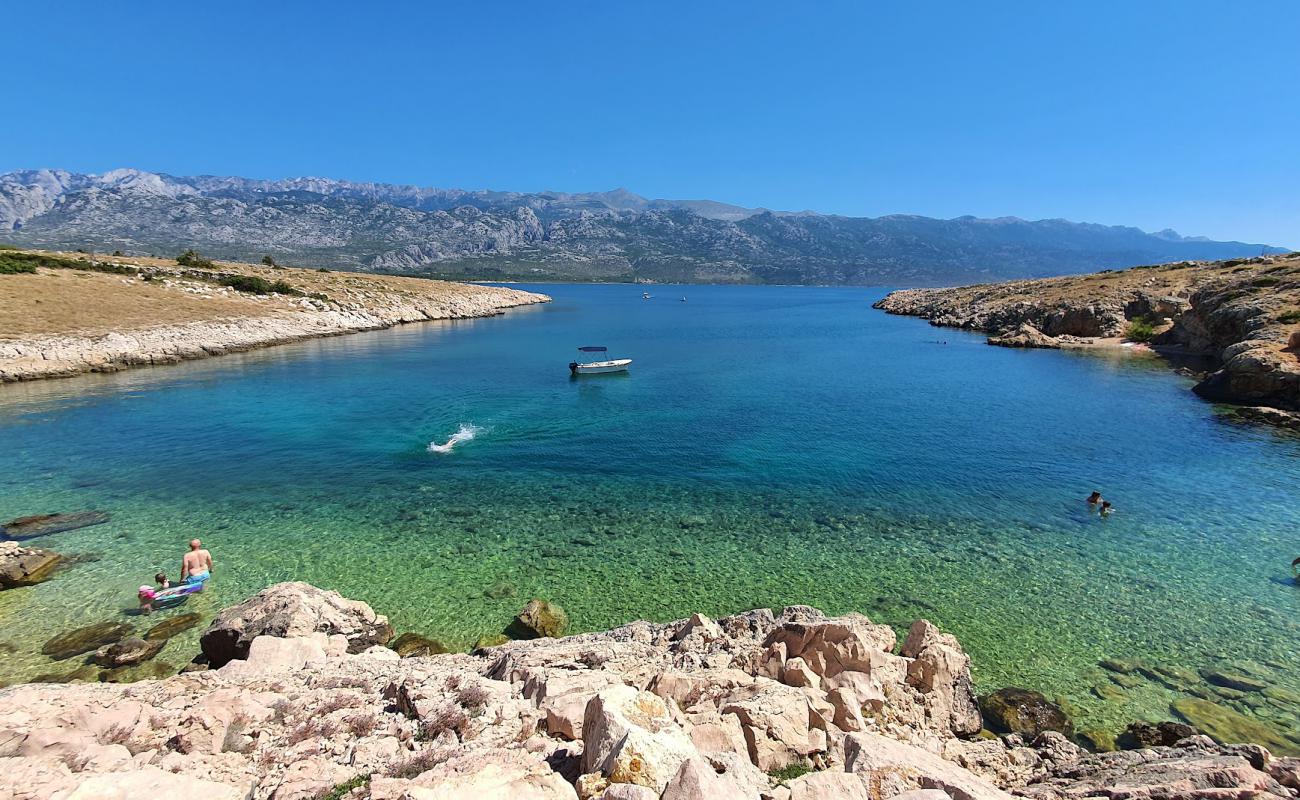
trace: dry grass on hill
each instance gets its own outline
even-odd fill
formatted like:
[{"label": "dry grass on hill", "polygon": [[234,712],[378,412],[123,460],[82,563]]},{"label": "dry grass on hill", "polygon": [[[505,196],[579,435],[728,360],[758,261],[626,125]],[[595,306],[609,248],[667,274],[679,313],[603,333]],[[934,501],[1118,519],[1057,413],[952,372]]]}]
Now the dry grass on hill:
[{"label": "dry grass on hill", "polygon": [[[131,275],[58,268],[40,268],[36,274],[0,274],[0,339],[21,340],[34,336],[71,334],[96,335],[166,325],[297,312],[303,310],[305,297],[249,294],[216,283],[217,274],[253,276],[270,282],[283,281],[302,293],[344,307],[367,307],[367,301],[381,297],[447,297],[479,291],[476,287],[442,281],[289,268],[276,268],[229,262],[215,262],[210,278],[205,280],[170,259],[100,256],[98,262],[146,270],[155,274],[151,281]],[[86,259],[83,253],[51,253],[68,259]]]}]

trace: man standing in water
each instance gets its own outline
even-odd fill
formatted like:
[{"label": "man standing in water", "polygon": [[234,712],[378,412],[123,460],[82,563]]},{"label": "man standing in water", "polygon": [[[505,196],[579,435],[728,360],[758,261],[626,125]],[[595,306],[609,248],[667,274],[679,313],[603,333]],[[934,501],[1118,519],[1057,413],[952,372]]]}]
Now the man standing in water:
[{"label": "man standing in water", "polygon": [[189,542],[190,551],[184,555],[182,560],[181,583],[205,583],[210,577],[213,564],[210,552],[202,547],[200,539],[194,539]]}]

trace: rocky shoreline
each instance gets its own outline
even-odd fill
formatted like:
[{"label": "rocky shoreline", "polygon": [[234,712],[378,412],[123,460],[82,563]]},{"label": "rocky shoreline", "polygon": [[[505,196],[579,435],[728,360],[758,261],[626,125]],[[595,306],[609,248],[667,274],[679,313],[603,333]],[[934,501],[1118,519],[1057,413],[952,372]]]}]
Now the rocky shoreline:
[{"label": "rocky shoreline", "polygon": [[[1050,800],[1081,798],[1300,798],[1300,759],[1275,757],[1261,744],[1221,743],[1184,724],[1134,725],[1125,734],[1127,750],[1092,753],[1070,740],[1069,718],[1040,695],[1015,688],[976,698],[968,658],[957,640],[920,619],[900,642],[894,630],[856,614],[831,618],[810,607],[751,611],[716,620],[699,615],[665,624],[636,622],[602,633],[548,639],[563,629],[563,611],[540,600],[529,603],[510,628],[519,640],[486,643],[471,653],[439,654],[438,643],[410,634],[395,638],[387,619],[365,604],[299,582],[276,585],[216,616],[201,638],[202,654],[180,675],[133,683],[31,684],[0,690],[0,795],[20,800],[143,797],[176,790],[194,798],[430,800],[457,798],[546,798],[620,800],[886,800],[997,800],[1015,795]],[[101,629],[95,641],[61,641],[99,664],[146,662],[151,634],[108,642],[115,633]]]},{"label": "rocky shoreline", "polygon": [[1239,405],[1239,417],[1300,430],[1300,255],[1291,254],[1215,262],[1184,262],[1078,276],[941,289],[911,289],[892,292],[873,306],[889,313],[918,316],[936,325],[985,332],[990,344],[1026,348],[1112,347],[1127,341],[1140,342],[1176,361],[1189,357],[1208,359],[1212,368],[1197,375],[1196,393],[1209,401]]},{"label": "rocky shoreline", "polygon": [[[20,313],[25,302],[52,302],[41,296],[45,287],[69,295],[56,298],[63,313],[48,322],[49,331],[0,336],[0,383],[68,376],[89,372],[114,372],[124,368],[175,363],[311,339],[387,328],[406,323],[477,318],[501,314],[507,309],[550,301],[546,295],[506,288],[410,278],[359,275],[220,262],[209,269],[186,268],[164,260],[119,257],[94,259],[78,254],[49,254],[55,262],[79,265],[63,269],[41,268],[35,275],[0,275],[0,299],[11,305],[11,313]],[[107,300],[165,308],[173,301],[194,309],[193,320],[180,313],[181,321],[166,324],[102,322],[88,325],[80,314]],[[287,287],[290,293],[260,290],[273,280]],[[72,270],[81,280],[69,288],[61,279]],[[254,293],[233,288],[226,283],[258,288]],[[263,284],[237,284],[239,278],[261,280]],[[9,299],[6,289],[27,293]]]}]

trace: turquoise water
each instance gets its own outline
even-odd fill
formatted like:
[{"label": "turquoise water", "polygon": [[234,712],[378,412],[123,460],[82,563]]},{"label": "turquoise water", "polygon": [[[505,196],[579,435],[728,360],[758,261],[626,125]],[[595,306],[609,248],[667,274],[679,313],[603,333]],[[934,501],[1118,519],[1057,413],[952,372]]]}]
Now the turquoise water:
[{"label": "turquoise water", "polygon": [[[1174,691],[1150,681],[1103,702],[1090,689],[1108,679],[1096,661],[1116,656],[1195,669],[1234,664],[1282,687],[1300,691],[1300,588],[1290,580],[1289,563],[1300,551],[1300,441],[1223,420],[1164,365],[1137,354],[1090,355],[988,348],[979,337],[873,311],[881,290],[796,287],[655,287],[648,302],[638,286],[540,286],[555,302],[486,320],[412,326],[163,368],[0,387],[0,517],[95,508],[111,511],[113,522],[33,542],[84,557],[48,584],[0,593],[0,640],[15,647],[0,667],[0,681],[71,668],[38,654],[43,640],[68,628],[121,615],[158,567],[176,573],[185,540],[200,535],[218,560],[213,588],[190,605],[206,615],[280,579],[303,579],[369,602],[396,623],[462,647],[503,628],[528,597],[545,597],[567,608],[576,629],[602,629],[639,617],[660,619],[802,602],[900,625],[922,615],[959,635],[973,656],[980,689],[1017,684],[1064,697],[1084,727],[1168,718]],[[630,375],[569,378],[566,365],[579,344],[604,344],[635,361]],[[1254,696],[1223,702],[1281,729],[1300,730],[1293,708]],[[159,660],[179,665],[198,650],[194,631],[171,642]],[[1081,500],[1095,487],[1116,503],[1118,513],[1101,520]],[[465,424],[481,430],[447,454],[427,452]]]}]

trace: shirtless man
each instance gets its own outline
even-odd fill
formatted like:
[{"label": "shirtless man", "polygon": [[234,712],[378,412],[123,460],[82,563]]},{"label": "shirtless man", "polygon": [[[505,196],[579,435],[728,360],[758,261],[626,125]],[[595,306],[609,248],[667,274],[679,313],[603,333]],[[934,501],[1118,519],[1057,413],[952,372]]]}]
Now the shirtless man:
[{"label": "shirtless man", "polygon": [[199,539],[194,539],[189,542],[190,551],[183,556],[182,562],[181,583],[202,583],[210,578],[213,563],[210,551],[203,549]]}]

